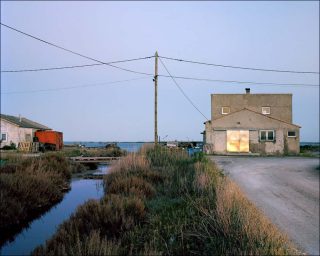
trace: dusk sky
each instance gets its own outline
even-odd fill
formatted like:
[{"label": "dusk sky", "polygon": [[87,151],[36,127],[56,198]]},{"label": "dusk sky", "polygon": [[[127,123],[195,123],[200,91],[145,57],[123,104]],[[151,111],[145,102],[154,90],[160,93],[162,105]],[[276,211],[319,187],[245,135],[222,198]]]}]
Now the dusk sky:
[{"label": "dusk sky", "polygon": [[[1,3],[1,23],[8,25],[52,43],[101,61],[108,62],[150,56],[157,52],[162,56],[226,65],[271,69],[319,72],[319,2],[294,1],[270,2],[119,2],[48,2],[6,1]],[[152,141],[154,129],[154,90],[153,77],[128,72],[104,65],[88,67],[48,71],[16,73],[1,73],[1,113],[25,117],[63,132],[65,141]],[[293,93],[293,123],[301,126],[301,141],[314,142],[319,141],[319,86],[279,86],[200,81],[176,79],[180,86],[203,114],[210,119],[211,113],[211,93],[243,93],[248,86],[252,93]],[[1,70],[33,69],[88,64],[95,62],[64,51],[1,26]],[[186,99],[170,78],[159,77],[158,88],[158,121],[159,135],[167,140],[202,140],[205,119]],[[319,74],[302,74],[267,72],[207,66],[161,59],[172,75],[212,79],[277,83],[319,85]],[[154,73],[154,58],[115,64],[120,67],[148,73]],[[159,60],[159,74],[167,75],[166,71]]]}]

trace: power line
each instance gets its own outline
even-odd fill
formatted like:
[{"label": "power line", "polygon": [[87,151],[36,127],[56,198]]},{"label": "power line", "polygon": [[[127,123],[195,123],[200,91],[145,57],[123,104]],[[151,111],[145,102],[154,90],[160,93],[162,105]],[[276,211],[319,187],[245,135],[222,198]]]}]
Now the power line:
[{"label": "power line", "polygon": [[201,62],[197,61],[187,60],[175,58],[168,57],[162,56],[158,56],[161,58],[171,60],[188,63],[204,65],[211,66],[226,68],[240,69],[247,70],[255,71],[274,72],[286,73],[305,74],[319,74],[319,72],[309,71],[296,71],[288,70],[270,69],[254,68],[250,67],[234,66],[230,65],[226,65],[209,63]]},{"label": "power line", "polygon": [[47,92],[64,90],[81,88],[92,87],[106,85],[114,84],[119,83],[132,81],[146,79],[148,78],[149,80],[149,77],[138,77],[140,78],[136,78],[130,79],[122,80],[107,82],[98,83],[90,84],[86,84],[74,86],[66,87],[54,88],[35,90],[17,91],[1,92],[1,94],[19,94],[30,93]]},{"label": "power line", "polygon": [[[106,65],[125,71],[133,73],[146,75],[151,76],[154,75],[150,73],[142,72],[124,68],[110,64],[111,63],[115,63],[124,62],[152,58],[155,56],[151,56],[133,59],[124,60],[116,62],[111,62],[107,63],[84,55],[65,48],[49,42],[29,34],[7,25],[0,23],[3,26],[22,34],[47,44],[63,50],[93,61],[100,63],[98,64],[91,64],[74,66],[64,67],[49,68],[45,68],[34,70],[28,69],[30,70],[23,70],[11,71],[14,72],[19,72],[40,71],[69,68],[81,67],[99,65]],[[241,81],[233,80],[233,81],[202,78],[189,77],[179,76],[174,76],[174,78],[179,79],[192,80],[201,81],[216,82],[229,83],[250,84],[265,85],[288,86],[315,86],[319,87],[319,85],[311,84],[299,84],[277,83],[263,82]],[[178,59],[167,57],[160,57],[162,58],[174,60],[194,63],[208,65],[212,65],[223,66],[225,65],[214,64]],[[224,66],[229,67],[247,69],[251,69],[249,68],[231,66]],[[164,75],[157,75],[164,77],[171,77]],[[281,71],[277,70],[280,72],[292,72],[290,71]],[[271,70],[263,70],[266,71],[273,71]],[[299,71],[291,71],[294,72],[301,72]],[[315,71],[310,73],[316,73]],[[260,70],[259,68],[255,70]],[[8,70],[4,72],[9,72]]]},{"label": "power line", "polygon": [[172,79],[175,84],[184,96],[198,112],[207,120],[209,120],[199,109],[187,95],[179,85],[169,71],[160,57],[159,56],[160,61],[166,70],[169,75]]},{"label": "power line", "polygon": [[[319,87],[319,85],[315,84],[306,84],[286,83],[281,83],[261,82],[248,81],[228,80],[221,80],[205,78],[188,77],[180,76],[173,76],[174,78],[178,79],[189,80],[202,81],[211,82],[230,83],[247,84],[266,85],[277,86],[296,87],[303,87],[301,86],[310,87]],[[159,75],[157,76],[170,78],[172,76],[165,75]]]},{"label": "power line", "polygon": [[3,70],[0,72],[5,73],[10,73],[27,72],[31,72],[44,71],[57,70],[66,69],[79,68],[86,67],[99,66],[108,64],[128,62],[139,60],[147,59],[149,58],[153,58],[153,56],[149,56],[151,57],[145,57],[130,59],[123,60],[117,61],[107,62],[106,64],[98,63],[91,64],[75,65],[71,66],[53,67],[47,68],[29,69],[11,70]]},{"label": "power line", "polygon": [[[142,72],[140,72],[124,68],[113,65],[87,56],[65,48],[55,44],[42,39],[12,27],[2,23],[0,23],[1,25],[6,27],[12,30],[17,32],[34,39],[40,41],[49,45],[65,51],[84,58],[106,65],[119,69],[125,71],[138,74],[151,75],[153,76],[153,74]],[[151,58],[154,56],[149,56],[151,57],[144,57],[147,58]]]}]

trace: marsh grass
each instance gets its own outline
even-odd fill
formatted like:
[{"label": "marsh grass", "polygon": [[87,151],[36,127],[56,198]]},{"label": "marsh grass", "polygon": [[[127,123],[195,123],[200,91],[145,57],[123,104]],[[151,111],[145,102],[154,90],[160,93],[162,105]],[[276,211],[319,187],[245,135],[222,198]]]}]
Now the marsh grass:
[{"label": "marsh grass", "polygon": [[214,163],[210,162],[203,156],[197,155],[193,158],[188,157],[184,151],[145,147],[137,154],[130,154],[112,167],[110,173],[104,177],[104,184],[106,196],[99,201],[90,201],[80,207],[70,219],[61,225],[56,235],[43,246],[37,248],[33,254],[63,255],[74,254],[85,255],[91,252],[101,255],[130,255],[134,254],[143,255],[183,255],[187,254],[204,255],[291,255],[297,252],[287,239],[254,205],[247,200],[237,185],[224,176]]},{"label": "marsh grass", "polygon": [[81,148],[74,146],[67,146],[62,149],[61,153],[68,157],[82,156],[87,157],[119,157],[124,156],[128,153],[117,146],[105,148]]},{"label": "marsh grass", "polygon": [[79,167],[71,165],[62,155],[51,153],[40,157],[28,158],[19,156],[19,155],[8,157],[5,164],[0,167],[0,210],[1,214],[0,223],[0,246],[7,240],[10,239],[24,227],[27,226],[30,221],[43,213],[53,205],[61,200],[65,191],[69,189],[69,182],[72,172]]}]

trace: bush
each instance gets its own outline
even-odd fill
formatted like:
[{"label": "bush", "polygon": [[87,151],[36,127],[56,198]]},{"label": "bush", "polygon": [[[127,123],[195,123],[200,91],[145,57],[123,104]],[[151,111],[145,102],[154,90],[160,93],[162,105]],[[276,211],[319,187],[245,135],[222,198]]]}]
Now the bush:
[{"label": "bush", "polygon": [[37,249],[34,253],[45,254],[85,254],[90,251],[100,254],[99,247],[104,248],[110,247],[108,252],[122,255],[143,254],[153,254],[179,255],[192,254],[205,255],[220,254],[224,255],[237,254],[249,254],[253,255],[272,254],[290,255],[297,252],[284,235],[271,224],[244,196],[238,187],[222,174],[215,164],[210,162],[200,153],[191,159],[184,151],[161,148],[143,147],[139,154],[130,154],[111,167],[110,173],[104,179],[104,183],[106,196],[98,202],[92,200],[80,207],[74,215],[60,227],[55,236],[47,242],[45,246]]},{"label": "bush", "polygon": [[15,150],[16,148],[16,144],[15,143],[11,143],[10,146],[8,145],[3,146],[1,149],[6,150]]},{"label": "bush", "polygon": [[0,245],[2,244],[25,226],[27,226],[29,221],[38,216],[54,204],[62,199],[65,190],[69,189],[69,180],[71,176],[71,167],[68,161],[60,155],[54,154],[49,154],[41,157],[28,158],[14,157],[8,158],[5,164],[0,167],[0,210],[1,214],[0,223]]},{"label": "bush", "polygon": [[[41,255],[45,254],[56,255],[64,255],[75,254],[86,255],[88,248],[88,244],[91,244],[90,251],[98,252],[103,251],[119,253],[121,244],[121,251],[123,251],[123,247],[128,246],[121,243],[121,238],[122,234],[131,229],[145,218],[145,206],[141,199],[134,197],[126,197],[110,194],[99,201],[91,200],[79,207],[76,213],[72,215],[70,219],[62,224],[53,238],[48,241],[45,246],[38,247],[34,252],[35,255]],[[106,246],[110,246],[109,250]]]}]

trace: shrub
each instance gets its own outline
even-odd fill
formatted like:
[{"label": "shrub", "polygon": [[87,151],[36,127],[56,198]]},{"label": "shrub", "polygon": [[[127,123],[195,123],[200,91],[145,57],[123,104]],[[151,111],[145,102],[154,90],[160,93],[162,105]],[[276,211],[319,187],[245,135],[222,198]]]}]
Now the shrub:
[{"label": "shrub", "polygon": [[127,178],[121,177],[113,180],[107,188],[106,192],[108,193],[115,194],[121,194],[129,196],[130,195],[136,195],[142,197],[150,197],[154,195],[155,194],[155,190],[153,186],[148,182],[141,178],[133,176],[134,177],[129,177]]},{"label": "shrub", "polygon": [[27,226],[29,221],[38,216],[54,204],[62,199],[65,190],[69,189],[69,180],[71,176],[71,168],[69,162],[62,156],[55,154],[49,154],[41,157],[30,158],[14,157],[9,157],[4,165],[0,167],[0,197],[1,201],[0,208],[1,215],[0,222],[0,245],[2,244],[25,226]]},{"label": "shrub", "polygon": [[38,248],[35,252],[41,254],[85,254],[89,252],[100,254],[98,247],[105,248],[109,245],[109,252],[123,255],[142,254],[164,254],[183,255],[188,254],[209,255],[216,254],[229,255],[237,254],[263,255],[276,254],[289,255],[297,252],[284,235],[268,221],[266,217],[249,202],[237,186],[221,173],[214,163],[210,162],[200,154],[192,158],[188,157],[184,151],[167,149],[159,147],[154,148],[144,147],[139,154],[130,154],[112,166],[110,173],[104,179],[106,196],[98,202],[93,200],[80,207],[72,217],[60,227],[55,236],[47,242],[45,247]]},{"label": "shrub", "polygon": [[103,245],[103,252],[108,244],[110,247],[109,251],[118,253],[120,244],[122,248],[126,245],[121,244],[121,237],[125,232],[132,229],[135,225],[143,220],[145,216],[145,206],[141,199],[134,197],[126,197],[110,194],[99,201],[91,200],[79,207],[76,213],[72,215],[70,219],[62,224],[53,238],[47,241],[46,245],[38,248],[33,253],[40,255],[47,254],[56,255],[65,254],[69,254],[69,252],[80,252],[80,255],[86,255],[85,252],[89,249],[86,247],[90,240],[92,245],[91,250],[96,251],[100,251],[98,246]]}]

